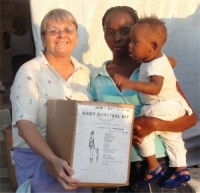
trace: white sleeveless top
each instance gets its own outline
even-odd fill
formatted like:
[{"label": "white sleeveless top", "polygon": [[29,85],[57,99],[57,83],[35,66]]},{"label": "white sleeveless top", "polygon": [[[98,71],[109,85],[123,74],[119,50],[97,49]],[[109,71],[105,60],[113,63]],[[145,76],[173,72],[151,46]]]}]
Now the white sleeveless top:
[{"label": "white sleeveless top", "polygon": [[25,35],[21,36],[19,36],[13,33],[11,33],[10,38],[10,44],[12,55],[12,56],[21,55],[27,54],[35,56],[34,51],[34,43],[31,38],[31,33],[29,30]]}]

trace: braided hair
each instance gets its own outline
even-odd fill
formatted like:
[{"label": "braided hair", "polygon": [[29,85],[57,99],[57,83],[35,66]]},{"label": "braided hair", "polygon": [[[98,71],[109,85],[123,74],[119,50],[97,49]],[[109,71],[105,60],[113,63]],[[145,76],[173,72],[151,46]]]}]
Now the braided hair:
[{"label": "braided hair", "polygon": [[132,8],[128,6],[114,6],[116,7],[112,7],[107,10],[104,15],[102,19],[102,26],[104,26],[106,18],[110,13],[123,12],[129,14],[132,18],[135,24],[139,18],[138,19],[137,11]]}]

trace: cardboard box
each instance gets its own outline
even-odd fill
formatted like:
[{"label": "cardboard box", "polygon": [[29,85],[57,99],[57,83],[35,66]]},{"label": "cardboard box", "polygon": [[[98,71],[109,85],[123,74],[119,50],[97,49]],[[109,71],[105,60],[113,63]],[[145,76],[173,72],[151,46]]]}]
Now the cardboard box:
[{"label": "cardboard box", "polygon": [[15,172],[15,167],[13,163],[13,157],[11,157],[12,153],[12,143],[13,145],[12,136],[12,130],[11,126],[8,126],[7,128],[3,130],[4,136],[5,146],[6,150],[6,154],[8,166],[9,178],[11,185],[11,187],[16,189],[18,186],[16,179]]},{"label": "cardboard box", "polygon": [[[132,144],[132,129],[134,117],[134,105],[124,104],[119,104],[96,102],[84,102],[68,100],[54,99],[49,99],[47,106],[47,131],[46,138],[47,142],[55,154],[59,157],[66,160],[73,169],[74,169],[75,173],[72,177],[80,180],[80,184],[77,186],[98,187],[111,187],[128,185],[129,181],[130,160],[130,156]],[[50,164],[46,163],[46,169],[50,174],[54,176],[54,171]]]}]

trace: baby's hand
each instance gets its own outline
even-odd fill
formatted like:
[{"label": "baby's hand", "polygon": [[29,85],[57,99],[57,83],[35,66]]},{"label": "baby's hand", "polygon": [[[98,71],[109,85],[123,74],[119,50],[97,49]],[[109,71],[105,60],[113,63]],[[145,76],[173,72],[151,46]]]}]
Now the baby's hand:
[{"label": "baby's hand", "polygon": [[131,89],[130,86],[130,80],[127,78],[118,74],[115,74],[114,79],[115,82],[117,86],[121,87],[121,90],[127,89]]}]

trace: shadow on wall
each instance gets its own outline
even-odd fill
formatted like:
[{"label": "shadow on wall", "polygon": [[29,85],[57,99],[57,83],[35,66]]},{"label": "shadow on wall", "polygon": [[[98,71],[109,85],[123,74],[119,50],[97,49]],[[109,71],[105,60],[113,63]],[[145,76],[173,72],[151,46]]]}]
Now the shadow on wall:
[{"label": "shadow on wall", "polygon": [[75,59],[76,57],[76,60],[83,64],[84,64],[90,69],[92,73],[96,70],[96,67],[90,63],[91,64],[86,64],[84,61],[84,53],[87,53],[90,48],[88,42],[89,38],[89,34],[85,27],[83,26],[84,25],[78,24],[78,43],[72,54]]},{"label": "shadow on wall", "polygon": [[83,58],[84,53],[86,53],[89,49],[88,38],[89,40],[89,34],[85,27],[80,24],[78,24],[78,43],[72,54],[80,63],[84,63]]},{"label": "shadow on wall", "polygon": [[[174,70],[180,85],[197,115],[200,115],[200,101],[199,103],[200,98],[199,93],[200,95],[200,79],[199,75],[200,57],[200,19],[199,21],[200,15],[200,4],[194,13],[185,18],[162,18],[166,22],[168,33],[168,39],[163,49],[163,51],[166,55],[173,56],[177,62],[177,64]],[[197,118],[200,120],[200,117]]]},{"label": "shadow on wall", "polygon": [[189,166],[193,165],[200,164],[200,153],[199,149],[200,141],[200,132],[199,134],[200,124],[200,78],[199,76],[200,70],[200,21],[200,4],[194,13],[185,18],[162,18],[166,22],[168,33],[168,39],[162,51],[167,55],[172,56],[177,60],[177,64],[174,70],[179,83],[187,98],[189,102],[196,114],[198,119],[198,123],[193,127],[183,132],[183,137],[187,151],[187,163]]},{"label": "shadow on wall", "polygon": [[175,54],[182,59],[186,58],[192,54],[199,52],[200,44],[200,19],[199,21],[200,15],[200,5],[199,5],[196,10],[193,14],[185,18],[164,18],[162,19],[166,22],[168,33],[168,39],[165,45],[164,50],[166,52],[170,54]]},{"label": "shadow on wall", "polygon": [[41,50],[42,52],[44,49],[43,45],[42,44],[40,30],[40,26],[37,24],[33,23],[32,26],[33,31],[33,35],[36,51],[36,56],[38,56]]}]

